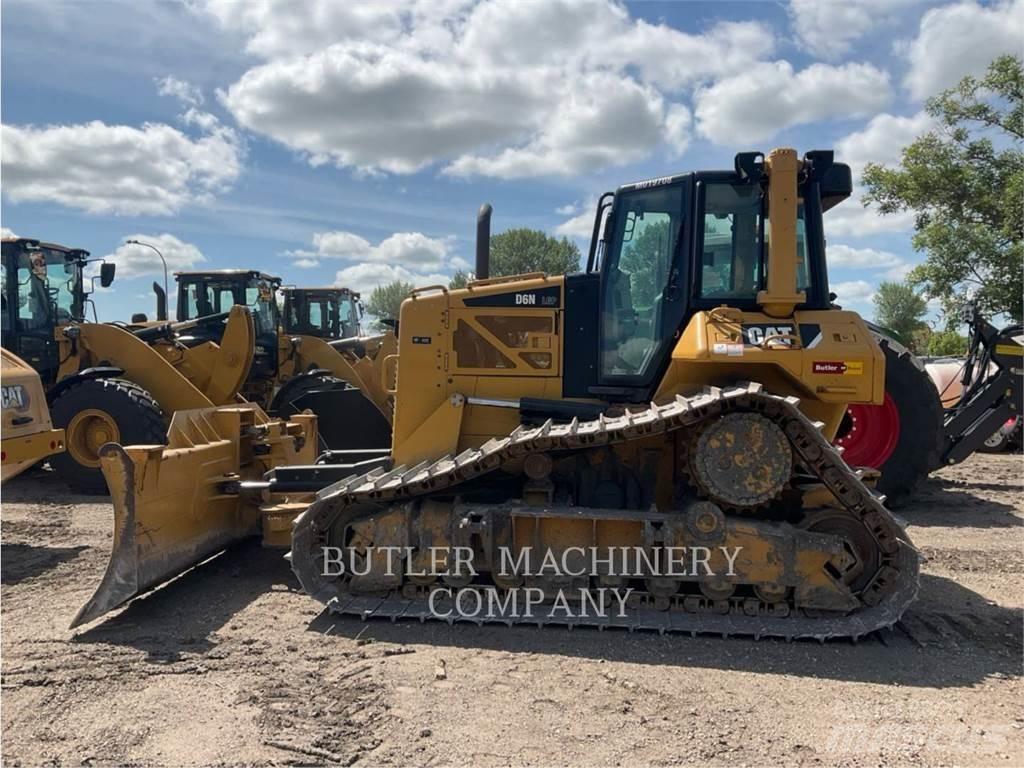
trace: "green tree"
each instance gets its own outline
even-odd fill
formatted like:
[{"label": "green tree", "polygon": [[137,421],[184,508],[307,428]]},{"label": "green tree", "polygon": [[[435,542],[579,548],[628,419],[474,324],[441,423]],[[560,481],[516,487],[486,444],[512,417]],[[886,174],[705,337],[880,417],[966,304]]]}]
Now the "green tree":
[{"label": "green tree", "polygon": [[[550,275],[570,274],[579,270],[580,262],[580,252],[578,246],[567,238],[554,238],[542,231],[519,227],[491,236],[490,241],[490,276],[498,277],[534,272],[543,272]],[[464,287],[473,276],[465,271],[459,270],[450,278],[449,287],[454,288]]]},{"label": "green tree", "polygon": [[643,296],[651,301],[664,289],[668,277],[662,273],[670,257],[669,250],[672,244],[669,218],[654,220],[644,226],[645,222],[641,222],[634,231],[642,229],[632,241],[624,246],[618,267],[629,273],[631,289],[634,298]]},{"label": "green tree", "polygon": [[915,352],[920,331],[928,326],[922,321],[927,309],[926,300],[907,283],[881,282],[873,299],[875,307],[875,322],[896,334],[899,339]]},{"label": "green tree", "polygon": [[955,331],[949,330],[933,333],[929,339],[927,347],[927,354],[930,356],[962,356],[967,354],[967,337],[961,335]]},{"label": "green tree", "polygon": [[985,314],[1005,313],[1019,320],[1024,310],[1024,125],[1024,67],[1020,58],[1004,55],[992,62],[984,78],[965,77],[958,85],[929,100],[925,108],[939,126],[916,140],[903,151],[899,168],[868,164],[863,175],[866,205],[876,205],[882,215],[911,210],[915,215],[914,249],[926,253],[926,260],[908,274],[909,283],[924,290],[927,296],[940,299],[951,324],[958,322],[959,310],[968,299],[975,300]]},{"label": "green tree", "polygon": [[366,312],[378,318],[375,324],[379,329],[383,327],[381,321],[387,319],[398,319],[401,303],[415,287],[412,283],[397,280],[388,284],[375,287],[371,293],[366,305]]},{"label": "green tree", "polygon": [[470,273],[460,269],[453,274],[449,281],[449,288],[453,289],[464,288],[472,277]]}]

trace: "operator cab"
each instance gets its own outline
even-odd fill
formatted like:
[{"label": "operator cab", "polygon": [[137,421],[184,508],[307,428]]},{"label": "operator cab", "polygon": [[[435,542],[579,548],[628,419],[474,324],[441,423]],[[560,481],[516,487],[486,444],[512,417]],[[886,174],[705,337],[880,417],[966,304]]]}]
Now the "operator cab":
[{"label": "operator cab", "polygon": [[363,313],[360,295],[345,288],[306,288],[286,287],[281,289],[283,300],[282,328],[285,334],[313,336],[324,339],[354,338],[361,335],[360,323]]},{"label": "operator cab", "polygon": [[[174,273],[177,284],[177,317],[179,321],[191,320],[228,311],[236,304],[248,307],[252,312],[255,328],[255,352],[250,378],[261,379],[273,376],[277,371],[279,311],[276,294],[281,282],[281,278],[254,270],[211,270]],[[199,326],[191,331],[189,336],[181,338],[184,343],[197,343],[205,341],[219,342],[223,332],[223,323],[211,327]]]},{"label": "operator cab", "polygon": [[[567,337],[563,396],[644,402],[650,400],[669,362],[671,350],[693,313],[725,304],[743,311],[760,311],[757,294],[766,288],[767,195],[761,153],[737,154],[734,170],[688,173],[624,185],[599,200],[586,273],[566,277],[566,321]],[[828,309],[830,305],[821,214],[851,194],[850,167],[833,162],[831,151],[807,153],[799,181],[797,237],[797,288],[806,294],[798,309]]]},{"label": "operator cab", "polygon": [[[55,332],[60,327],[85,320],[86,305],[91,291],[86,289],[85,265],[99,260],[90,260],[88,251],[27,238],[7,238],[2,241],[2,263],[0,295],[2,299],[2,346],[18,355],[38,371],[46,387],[55,382],[60,363]],[[102,262],[100,273],[101,286],[108,287],[114,279],[115,264]]]}]

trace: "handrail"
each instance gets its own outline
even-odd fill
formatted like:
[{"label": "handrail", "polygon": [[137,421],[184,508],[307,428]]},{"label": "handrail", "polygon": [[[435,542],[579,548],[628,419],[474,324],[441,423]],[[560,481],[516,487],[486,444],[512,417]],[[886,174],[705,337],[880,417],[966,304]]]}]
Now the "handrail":
[{"label": "handrail", "polygon": [[467,288],[481,287],[527,279],[544,279],[548,278],[548,274],[544,272],[537,271],[522,274],[494,277],[478,280],[472,280],[467,283]]},{"label": "handrail", "polygon": [[407,298],[416,298],[419,294],[434,290],[439,290],[444,293],[448,292],[447,286],[439,285],[432,285],[415,288],[407,294]]}]

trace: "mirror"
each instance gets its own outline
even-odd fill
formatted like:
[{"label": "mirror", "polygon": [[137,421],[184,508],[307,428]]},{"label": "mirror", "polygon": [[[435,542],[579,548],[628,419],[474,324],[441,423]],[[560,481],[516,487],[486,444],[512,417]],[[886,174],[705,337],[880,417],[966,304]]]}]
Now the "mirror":
[{"label": "mirror", "polygon": [[101,264],[100,273],[100,280],[101,286],[105,288],[110,286],[114,280],[116,264],[105,262]]}]

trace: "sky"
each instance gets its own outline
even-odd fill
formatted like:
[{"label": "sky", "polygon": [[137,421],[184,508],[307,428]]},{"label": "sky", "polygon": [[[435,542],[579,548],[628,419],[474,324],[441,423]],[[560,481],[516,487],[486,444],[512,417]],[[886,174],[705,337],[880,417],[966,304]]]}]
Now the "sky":
[{"label": "sky", "polygon": [[[364,292],[395,279],[434,285],[473,260],[476,210],[483,201],[494,205],[494,231],[527,226],[574,238],[586,252],[596,197],[626,182],[692,170],[731,168],[735,152],[777,148],[830,149],[858,175],[867,162],[898,163],[901,149],[931,127],[922,102],[966,75],[981,75],[992,58],[1024,48],[1024,0],[944,3],[919,0],[791,0],[787,2],[655,2],[466,0],[190,0],[183,2],[80,0],[4,0],[0,20],[2,49],[0,219],[4,232],[81,247],[118,264],[115,284],[95,297],[100,320],[122,319],[155,308],[150,285],[163,271],[153,251],[124,242],[135,238],[159,247],[171,269],[248,267],[266,270],[295,285],[344,285]],[[852,198],[826,214],[830,282],[842,305],[872,316],[871,298],[880,281],[900,279],[923,257],[911,248],[913,219],[905,215],[882,217],[862,205],[858,186]]]}]

